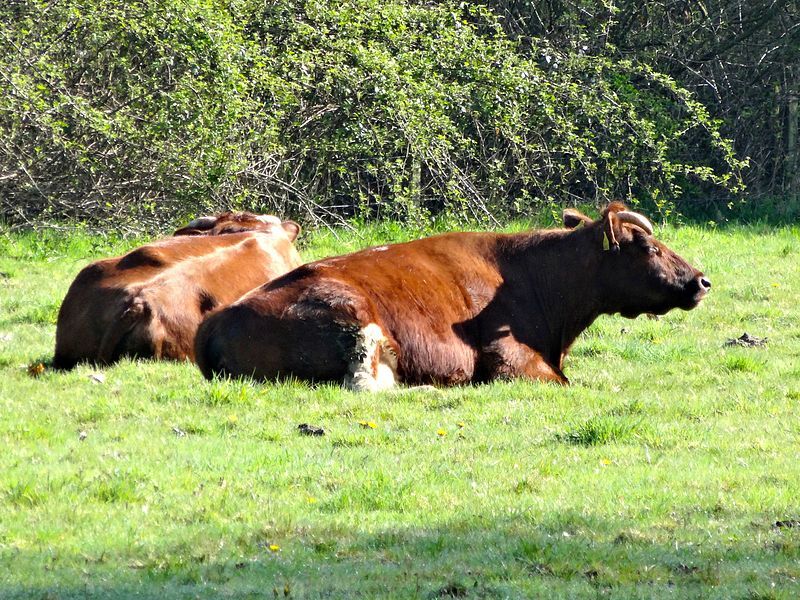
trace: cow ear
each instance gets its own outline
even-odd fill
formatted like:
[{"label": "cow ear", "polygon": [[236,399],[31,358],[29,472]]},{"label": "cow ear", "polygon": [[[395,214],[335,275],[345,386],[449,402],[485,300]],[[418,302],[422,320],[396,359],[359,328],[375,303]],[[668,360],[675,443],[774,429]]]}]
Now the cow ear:
[{"label": "cow ear", "polygon": [[203,216],[193,220],[183,227],[176,230],[172,236],[197,235],[201,235],[215,226],[217,222],[217,218],[212,216]]},{"label": "cow ear", "polygon": [[300,233],[301,229],[300,225],[293,221],[289,220],[281,223],[282,228],[285,230],[290,239],[290,241],[294,241]]},{"label": "cow ear", "polygon": [[184,227],[177,230],[173,233],[173,236],[194,236],[203,235],[205,232],[195,228]]},{"label": "cow ear", "polygon": [[591,222],[591,219],[576,209],[568,208],[563,211],[562,216],[563,223],[566,228],[573,229],[583,224],[587,224]]}]

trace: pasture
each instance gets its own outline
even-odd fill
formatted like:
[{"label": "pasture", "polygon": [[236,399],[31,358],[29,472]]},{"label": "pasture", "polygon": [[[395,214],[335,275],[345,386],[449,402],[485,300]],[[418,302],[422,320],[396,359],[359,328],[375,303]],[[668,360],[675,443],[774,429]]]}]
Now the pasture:
[{"label": "pasture", "polygon": [[[696,311],[673,312],[657,320],[602,316],[576,343],[565,365],[570,388],[518,381],[434,391],[398,391],[373,395],[348,393],[338,387],[203,380],[194,365],[127,361],[103,370],[84,365],[67,374],[50,370],[57,310],[72,278],[89,260],[122,252],[138,243],[80,233],[0,234],[0,598],[162,597],[167,598],[442,598],[600,597],[627,598],[791,598],[800,595],[800,375],[800,229],[755,227],[661,229],[655,234],[707,275],[714,285],[711,294]],[[374,227],[351,232],[302,234],[301,254],[308,259],[417,235],[394,226]],[[723,346],[744,332],[769,339],[766,347]],[[324,436],[301,435],[301,422],[324,428]],[[40,360],[46,364],[40,375],[28,371]]]}]

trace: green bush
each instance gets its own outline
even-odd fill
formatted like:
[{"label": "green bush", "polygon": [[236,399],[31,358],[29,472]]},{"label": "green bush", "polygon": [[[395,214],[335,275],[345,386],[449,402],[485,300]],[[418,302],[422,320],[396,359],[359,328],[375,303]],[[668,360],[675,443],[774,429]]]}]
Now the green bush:
[{"label": "green bush", "polygon": [[138,1],[19,0],[0,7],[0,75],[10,92],[0,96],[0,218],[13,223],[71,218],[93,222],[109,220],[134,230],[225,207],[277,212],[307,220],[337,216],[388,217],[423,223],[432,214],[447,212],[477,221],[522,214],[541,204],[643,199],[666,214],[687,183],[705,182],[736,192],[741,164],[704,107],[673,80],[634,60],[616,60],[575,47],[554,48],[538,39],[524,45],[509,38],[496,14],[479,4],[448,2],[431,4],[400,0],[351,0],[342,3],[244,0]]}]

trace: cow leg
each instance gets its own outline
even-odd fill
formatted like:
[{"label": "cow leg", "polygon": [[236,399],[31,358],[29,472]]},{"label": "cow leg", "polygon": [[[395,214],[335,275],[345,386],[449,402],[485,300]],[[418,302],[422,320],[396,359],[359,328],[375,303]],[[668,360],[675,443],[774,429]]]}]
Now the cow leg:
[{"label": "cow leg", "polygon": [[514,340],[510,336],[497,341],[483,352],[481,360],[483,377],[487,380],[523,377],[539,381],[552,382],[567,385],[569,381],[558,366],[550,364],[542,355],[529,347]]},{"label": "cow leg", "polygon": [[560,368],[551,365],[544,360],[538,353],[533,353],[536,355],[523,367],[523,375],[531,379],[556,383],[563,385],[568,385],[569,381]]},{"label": "cow leg", "polygon": [[150,308],[139,298],[133,298],[125,308],[118,318],[111,321],[102,338],[95,360],[99,364],[110,364],[118,360],[125,350],[123,342],[139,322],[150,317]]},{"label": "cow leg", "polygon": [[356,337],[356,345],[353,351],[354,357],[348,365],[348,373],[344,381],[344,386],[356,391],[366,391],[373,392],[385,390],[395,386],[397,379],[397,361],[396,356],[381,328],[376,323],[370,323],[359,331]]},{"label": "cow leg", "polygon": [[[247,376],[260,380],[290,377],[312,381],[345,381],[353,389],[374,391],[391,387],[395,380],[394,361],[382,329],[368,318],[360,320],[347,313],[348,305],[340,301],[336,311],[324,303],[307,301],[267,309],[254,308],[245,303],[235,304],[207,317],[199,327],[195,341],[195,359],[205,377],[211,379],[214,375]],[[344,292],[337,297],[348,298]]]}]

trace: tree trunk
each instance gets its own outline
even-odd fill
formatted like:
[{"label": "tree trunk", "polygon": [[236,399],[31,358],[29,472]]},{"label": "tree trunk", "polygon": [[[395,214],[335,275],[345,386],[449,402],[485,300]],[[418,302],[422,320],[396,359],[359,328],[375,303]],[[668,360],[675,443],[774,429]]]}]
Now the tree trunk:
[{"label": "tree trunk", "polygon": [[785,90],[786,102],[785,143],[786,168],[784,180],[784,191],[789,198],[797,198],[800,194],[800,146],[798,138],[799,113],[798,109],[800,104],[800,69],[792,65],[787,71],[787,77]]},{"label": "tree trunk", "polygon": [[411,163],[411,170],[409,186],[410,190],[410,196],[416,209],[421,206],[421,180],[422,162],[418,157],[414,156]]}]

